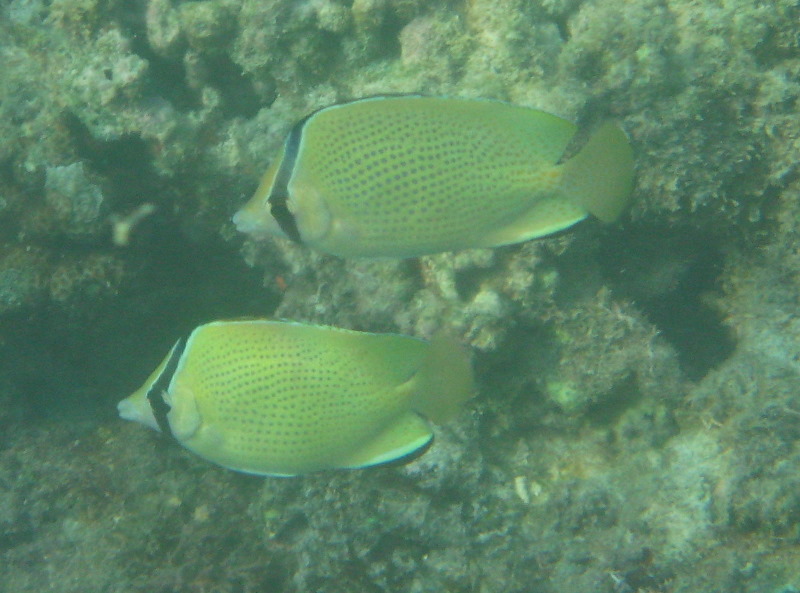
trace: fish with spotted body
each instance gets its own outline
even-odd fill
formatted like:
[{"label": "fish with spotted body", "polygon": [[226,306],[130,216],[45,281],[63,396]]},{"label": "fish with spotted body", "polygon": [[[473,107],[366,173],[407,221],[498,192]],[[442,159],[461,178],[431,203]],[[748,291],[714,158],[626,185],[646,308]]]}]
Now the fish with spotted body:
[{"label": "fish with spotted body", "polygon": [[579,128],[574,123],[542,111],[494,101],[412,96],[369,98],[323,108],[295,124],[251,200],[232,218],[239,230],[257,237],[272,235],[284,236],[320,251],[345,257],[409,257],[445,251],[513,244],[563,230],[591,214],[603,221],[614,221],[629,203],[633,181],[633,151],[623,130],[608,121],[572,156],[564,157]]},{"label": "fish with spotted body", "polygon": [[401,335],[368,333],[315,325],[258,319],[254,320],[215,321],[195,328],[186,339],[179,339],[143,386],[118,404],[119,415],[165,433],[194,453],[224,467],[253,474],[287,476],[334,468],[361,468],[419,455],[431,442],[434,434],[428,421],[441,422],[455,414],[474,389],[470,364],[467,355],[455,341],[442,335],[429,341]]}]

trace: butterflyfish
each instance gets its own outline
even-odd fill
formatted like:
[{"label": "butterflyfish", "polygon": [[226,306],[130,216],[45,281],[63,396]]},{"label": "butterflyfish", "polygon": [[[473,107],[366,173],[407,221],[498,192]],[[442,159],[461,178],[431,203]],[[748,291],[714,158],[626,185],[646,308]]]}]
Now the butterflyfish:
[{"label": "butterflyfish", "polygon": [[618,125],[606,121],[577,151],[571,150],[578,128],[574,123],[546,112],[496,101],[410,96],[366,98],[320,109],[294,125],[251,200],[232,217],[237,229],[256,237],[280,235],[323,252],[345,257],[410,257],[445,251],[513,244],[560,231],[591,215],[606,222],[615,220],[628,205],[633,185],[634,160],[628,137]]},{"label": "butterflyfish", "polygon": [[209,461],[231,469],[253,474],[287,476],[328,469],[366,467],[414,457],[429,446],[434,436],[429,421],[441,422],[453,416],[474,391],[470,362],[466,352],[451,338],[439,336],[427,341],[403,335],[366,333],[330,327],[260,319],[210,322],[194,329],[187,338],[178,340],[144,385],[117,405],[121,418],[139,422],[172,436],[181,445]]}]

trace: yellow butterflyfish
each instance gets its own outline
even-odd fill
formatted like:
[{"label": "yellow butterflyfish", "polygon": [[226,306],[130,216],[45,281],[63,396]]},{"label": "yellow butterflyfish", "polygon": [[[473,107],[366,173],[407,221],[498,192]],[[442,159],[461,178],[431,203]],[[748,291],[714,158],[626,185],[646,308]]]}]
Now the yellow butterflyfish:
[{"label": "yellow butterflyfish", "polygon": [[238,230],[255,236],[280,235],[328,253],[346,257],[408,257],[467,248],[513,244],[563,230],[591,214],[604,221],[614,221],[629,203],[633,182],[633,151],[622,128],[607,121],[574,155],[561,161],[578,128],[572,122],[542,111],[496,101],[412,96],[372,97],[323,108],[297,123],[290,131],[280,152],[266,173],[253,197],[233,218]]},{"label": "yellow butterflyfish", "polygon": [[471,367],[466,353],[453,339],[442,336],[427,341],[403,335],[367,333],[298,323],[257,319],[253,320],[217,321],[196,327],[186,339],[179,340],[141,388],[118,404],[120,416],[172,435],[182,446],[210,461],[233,470],[262,475],[293,475],[332,468],[361,468],[410,457],[425,450],[434,437],[428,419],[438,423],[451,417],[474,391]]}]

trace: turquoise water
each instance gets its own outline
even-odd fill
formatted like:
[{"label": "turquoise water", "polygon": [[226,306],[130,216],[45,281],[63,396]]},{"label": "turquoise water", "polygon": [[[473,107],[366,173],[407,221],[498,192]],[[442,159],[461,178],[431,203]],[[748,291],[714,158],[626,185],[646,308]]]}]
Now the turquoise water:
[{"label": "turquoise water", "polygon": [[[0,591],[19,592],[542,592],[783,592],[800,591],[799,379],[800,209],[797,199],[800,75],[800,10],[796,2],[424,0],[197,1],[3,0],[0,11]],[[591,218],[560,234],[516,245],[399,260],[339,259],[281,239],[253,240],[238,233],[229,219],[249,198],[295,122],[323,106],[387,92],[497,99],[554,113],[590,131],[608,119],[620,123],[634,147],[637,175],[631,208],[609,225]],[[275,317],[363,330],[429,337],[445,327],[471,350],[478,390],[457,418],[437,428],[433,447],[409,464],[280,479],[248,476],[209,464],[162,435],[117,417],[116,403],[142,384],[177,338],[206,321],[248,316]]]}]

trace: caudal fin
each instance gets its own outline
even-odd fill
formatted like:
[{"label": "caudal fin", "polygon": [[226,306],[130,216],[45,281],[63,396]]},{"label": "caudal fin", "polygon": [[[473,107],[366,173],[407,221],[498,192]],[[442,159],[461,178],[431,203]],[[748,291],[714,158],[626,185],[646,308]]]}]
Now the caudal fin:
[{"label": "caudal fin", "polygon": [[610,222],[619,217],[629,203],[633,187],[634,171],[634,161],[632,148],[624,131],[613,122],[607,122],[602,125],[577,154],[563,165],[562,188],[568,198],[602,221]]},{"label": "caudal fin", "polygon": [[441,333],[432,338],[427,356],[415,378],[415,396],[411,407],[432,422],[441,423],[454,416],[460,409],[463,403],[475,394],[475,386],[469,353],[451,336]]}]

